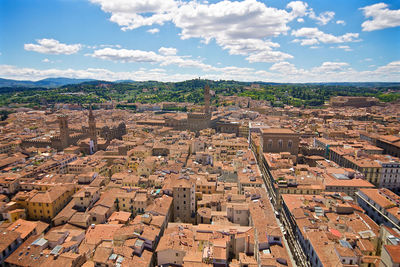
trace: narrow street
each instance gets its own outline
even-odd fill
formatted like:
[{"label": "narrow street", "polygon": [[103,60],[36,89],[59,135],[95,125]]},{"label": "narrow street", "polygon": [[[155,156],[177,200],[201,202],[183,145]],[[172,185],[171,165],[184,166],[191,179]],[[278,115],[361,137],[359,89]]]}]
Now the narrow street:
[{"label": "narrow street", "polygon": [[[287,231],[289,223],[285,215],[276,209],[276,198],[275,200],[276,195],[271,192],[272,188],[272,184],[269,182],[271,181],[267,171],[260,167],[260,163],[253,150],[252,153],[256,159],[258,167],[262,176],[264,183],[263,187],[266,191],[269,197],[269,202],[274,211],[275,215],[275,219],[280,227],[282,232],[283,240],[287,249],[291,262],[293,266],[298,266],[311,267],[310,263],[308,262],[307,258],[302,249],[296,238],[291,231]],[[289,235],[289,241],[287,238]]]}]

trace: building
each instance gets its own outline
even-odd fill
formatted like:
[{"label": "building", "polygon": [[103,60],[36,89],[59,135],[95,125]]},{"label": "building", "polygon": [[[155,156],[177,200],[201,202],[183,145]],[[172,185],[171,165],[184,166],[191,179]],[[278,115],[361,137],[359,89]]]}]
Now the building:
[{"label": "building", "polygon": [[173,189],[172,189],[174,209],[174,221],[179,221],[187,223],[190,222],[195,222],[196,218],[196,210],[195,187],[195,183],[188,177],[183,176],[177,179],[172,185]]},{"label": "building", "polygon": [[281,214],[288,236],[294,236],[297,241],[306,255],[311,267],[320,267],[324,266],[328,267],[335,266],[365,266],[360,264],[372,256],[376,255],[376,245],[378,241],[379,227],[353,203],[346,200],[348,196],[335,193],[326,193],[319,195],[295,195],[291,194],[283,195],[283,208]]},{"label": "building", "polygon": [[362,97],[342,96],[338,96],[336,97],[332,97],[330,100],[330,105],[333,107],[343,107],[347,106],[356,107],[368,107],[376,105],[379,103],[379,100],[374,97]]},{"label": "building", "polygon": [[382,166],[380,162],[376,160],[378,156],[383,156],[381,155],[366,155],[359,152],[355,150],[350,148],[334,147],[329,150],[329,159],[335,162],[339,165],[345,168],[351,168],[362,173],[366,180],[376,186],[379,186],[381,177],[382,170]]},{"label": "building", "polygon": [[[94,118],[93,113],[90,109],[89,114],[89,127],[84,126],[80,129],[70,129],[68,126],[68,116],[63,114],[58,116],[59,131],[59,135],[53,136],[49,139],[43,140],[39,138],[33,138],[22,140],[21,145],[22,148],[35,147],[42,148],[51,147],[58,150],[62,150],[72,145],[76,146],[80,140],[84,140],[88,138],[92,143],[91,150],[92,153],[99,149],[98,144],[97,136],[101,137],[108,142],[114,139],[118,139],[122,140],[122,136],[126,134],[126,126],[124,122],[121,122],[117,125],[110,127],[105,125],[100,128],[96,128],[95,116]],[[106,145],[103,144],[102,148],[103,150],[108,143],[107,142]]]},{"label": "building", "polygon": [[297,156],[299,149],[299,136],[300,135],[289,129],[283,128],[265,128],[261,130],[261,136],[262,140],[261,144],[262,146],[263,152],[276,153],[285,152],[289,152],[293,155]]},{"label": "building", "polygon": [[375,139],[376,145],[377,146],[383,149],[385,154],[388,154],[396,157],[400,157],[400,137],[391,135],[384,135],[380,136]]},{"label": "building", "polygon": [[226,208],[227,216],[228,220],[233,223],[236,224],[243,226],[249,226],[249,215],[250,217],[249,207],[248,203],[228,203]]},{"label": "building", "polygon": [[326,175],[324,181],[325,191],[328,192],[341,192],[345,193],[350,196],[350,197],[355,198],[357,193],[359,189],[364,188],[374,188],[375,186],[367,181],[363,179],[357,179],[359,178],[350,179],[345,177],[348,177],[342,174],[332,174],[330,175]]},{"label": "building", "polygon": [[378,224],[382,224],[386,226],[395,228],[400,231],[400,197],[389,190],[384,188],[380,189],[360,189],[357,194],[357,202],[361,208],[365,210],[366,214]]},{"label": "building", "polygon": [[20,235],[20,233],[13,231],[7,230],[3,230],[2,233],[0,240],[0,265],[4,267],[4,261],[22,242]]},{"label": "building", "polygon": [[63,149],[69,146],[70,138],[68,123],[68,116],[66,115],[60,115],[58,118],[59,122],[60,134],[60,147]]},{"label": "building", "polygon": [[95,187],[90,187],[88,186],[83,188],[79,191],[73,195],[74,207],[76,209],[80,211],[84,211],[91,208],[94,204],[100,197],[100,193],[99,188]]},{"label": "building", "polygon": [[210,89],[208,85],[206,85],[204,89],[204,100],[205,104],[204,108],[204,112],[189,112],[187,115],[187,128],[192,131],[197,131],[211,127],[211,122],[210,101]]},{"label": "building", "polygon": [[386,188],[398,194],[400,193],[400,161],[398,158],[394,158],[390,156],[385,156],[387,157],[382,157],[382,159],[376,160],[382,165],[379,182],[379,187],[382,188]]},{"label": "building", "polygon": [[400,245],[385,245],[382,247],[381,260],[380,267],[399,267],[400,265]]},{"label": "building", "polygon": [[32,197],[26,200],[27,201],[26,206],[27,206],[28,218],[36,220],[51,221],[58,213],[61,210],[65,207],[71,199],[74,192],[73,186],[55,186],[43,192],[38,192]]}]

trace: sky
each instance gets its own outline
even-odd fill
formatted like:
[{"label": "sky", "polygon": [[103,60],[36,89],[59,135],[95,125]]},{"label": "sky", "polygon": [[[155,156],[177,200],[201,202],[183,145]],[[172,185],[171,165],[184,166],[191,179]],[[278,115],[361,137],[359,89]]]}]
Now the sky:
[{"label": "sky", "polygon": [[275,0],[244,0],[240,1],[226,0],[201,1],[169,0],[0,0],[0,78],[23,80],[38,80],[51,77],[86,78],[114,81],[119,80],[136,80],[181,81],[200,77],[205,79],[224,80],[278,82],[400,82],[400,0],[377,1],[369,0],[317,0],[297,1]]}]

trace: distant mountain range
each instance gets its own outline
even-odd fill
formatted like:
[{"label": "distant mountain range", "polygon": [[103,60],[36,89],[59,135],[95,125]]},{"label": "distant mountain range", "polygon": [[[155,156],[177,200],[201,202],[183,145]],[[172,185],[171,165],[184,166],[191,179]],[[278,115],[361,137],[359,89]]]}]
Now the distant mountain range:
[{"label": "distant mountain range", "polygon": [[24,81],[18,80],[4,79],[0,78],[0,87],[38,87],[53,88],[69,84],[77,84],[85,82],[95,81],[97,80],[89,79],[80,79],[66,78],[61,77],[57,78],[48,78],[37,81]]}]

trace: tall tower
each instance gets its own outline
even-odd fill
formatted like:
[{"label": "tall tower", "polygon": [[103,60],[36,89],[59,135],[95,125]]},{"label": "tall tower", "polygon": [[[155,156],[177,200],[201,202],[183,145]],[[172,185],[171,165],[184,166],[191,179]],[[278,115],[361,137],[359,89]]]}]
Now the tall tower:
[{"label": "tall tower", "polygon": [[91,152],[93,153],[97,151],[98,147],[97,146],[97,136],[96,123],[95,118],[92,111],[92,107],[90,107],[89,114],[89,137],[91,142],[92,140],[93,144]]},{"label": "tall tower", "polygon": [[69,135],[68,120],[68,116],[66,115],[62,115],[58,116],[58,117],[60,133],[61,148],[63,149],[69,146]]},{"label": "tall tower", "polygon": [[205,85],[204,90],[204,100],[205,104],[204,113],[209,114],[210,112],[210,89],[208,85]]}]

